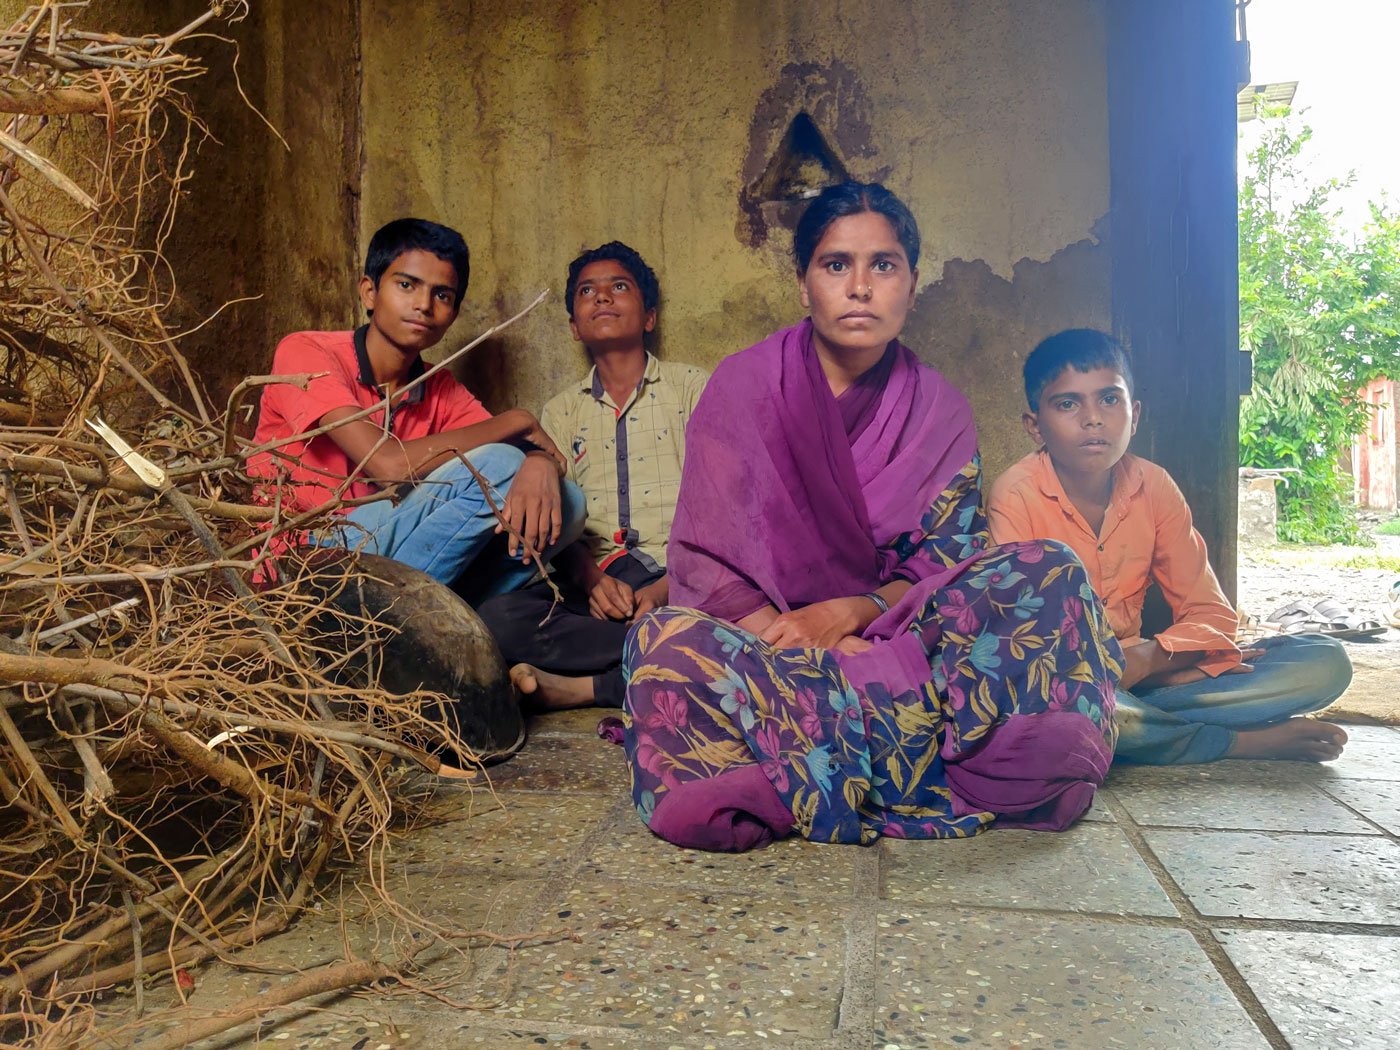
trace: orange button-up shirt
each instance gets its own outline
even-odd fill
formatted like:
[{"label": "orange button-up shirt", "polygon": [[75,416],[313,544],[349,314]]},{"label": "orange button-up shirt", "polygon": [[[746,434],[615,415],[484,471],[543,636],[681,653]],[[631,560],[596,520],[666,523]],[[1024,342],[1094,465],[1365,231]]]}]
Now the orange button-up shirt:
[{"label": "orange button-up shirt", "polygon": [[1096,534],[1065,492],[1045,450],[1021,459],[997,480],[989,492],[987,511],[992,538],[999,543],[1039,539],[1056,539],[1072,548],[1085,566],[1116,636],[1127,646],[1140,640],[1143,603],[1150,580],[1157,582],[1172,611],[1175,623],[1154,638],[1168,652],[1207,652],[1198,666],[1213,677],[1237,665],[1241,658],[1235,639],[1237,616],[1223,594],[1209,561],[1205,543],[1193,526],[1191,512],[1181,492],[1164,469],[1128,453],[1113,468],[1111,499],[1100,531]]}]

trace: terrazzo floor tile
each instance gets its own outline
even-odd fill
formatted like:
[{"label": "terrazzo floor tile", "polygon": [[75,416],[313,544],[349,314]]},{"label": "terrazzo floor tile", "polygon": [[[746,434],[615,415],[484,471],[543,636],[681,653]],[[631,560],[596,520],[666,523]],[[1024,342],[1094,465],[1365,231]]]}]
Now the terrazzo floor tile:
[{"label": "terrazzo floor tile", "polygon": [[538,738],[529,741],[521,752],[508,761],[488,770],[491,783],[497,791],[520,791],[606,794],[614,798],[630,797],[630,781],[623,749],[594,736],[590,738],[562,736]]},{"label": "terrazzo floor tile", "polygon": [[1270,834],[1266,833],[1148,829],[1144,833],[1148,844],[1197,908],[1205,915],[1387,924],[1400,924],[1400,845],[1380,837]]},{"label": "terrazzo floor tile", "polygon": [[527,749],[530,740],[564,736],[573,736],[597,739],[597,725],[605,717],[619,715],[617,710],[594,707],[549,712],[533,715],[527,721]]},{"label": "terrazzo floor tile", "polygon": [[796,901],[672,891],[589,877],[561,894],[559,910],[545,915],[541,922],[566,922],[581,941],[525,947],[513,954],[513,988],[492,1015],[538,1021],[601,1024],[627,1029],[645,1027],[660,1041],[672,1036],[713,1035],[727,1038],[829,1035],[835,1025],[844,974],[845,910],[829,906],[818,908]]},{"label": "terrazzo floor tile", "polygon": [[1288,770],[1257,772],[1233,769],[1233,763],[1218,763],[1208,767],[1141,767],[1114,781],[1114,794],[1137,823],[1144,825],[1254,830],[1333,832],[1376,834],[1376,829],[1328,797],[1312,778],[1290,775]]},{"label": "terrazzo floor tile", "polygon": [[1345,726],[1349,740],[1340,759],[1322,766],[1333,777],[1347,779],[1400,781],[1400,733],[1387,727],[1375,726]]},{"label": "terrazzo floor tile", "polygon": [[1323,789],[1332,796],[1350,806],[1395,835],[1400,835],[1400,783],[1379,781],[1366,782],[1362,781],[1334,780],[1323,785]]},{"label": "terrazzo floor tile", "polygon": [[1189,933],[1183,930],[1133,926],[1089,919],[983,912],[950,912],[940,909],[891,910],[880,915],[877,945],[877,999],[873,1047],[907,1049],[942,1046],[1069,1048],[1080,1050],[1114,1047],[1213,1050],[1268,1046]]},{"label": "terrazzo floor tile", "polygon": [[679,848],[655,836],[642,822],[628,801],[619,817],[620,830],[596,847],[582,870],[597,875],[658,885],[749,891],[760,889],[767,895],[792,894],[804,899],[823,898],[850,899],[859,850],[853,847],[815,844],[799,838],[789,838],[746,853],[715,853]]},{"label": "terrazzo floor tile", "polygon": [[1162,782],[1177,777],[1208,779],[1224,778],[1256,783],[1316,782],[1332,776],[1332,764],[1326,763],[1255,760],[1229,760],[1220,762],[1179,766],[1154,766],[1123,763],[1113,765],[1106,780],[1106,787],[1115,792],[1126,783],[1147,782]]},{"label": "terrazzo floor tile", "polygon": [[1100,823],[1116,823],[1116,818],[1108,805],[1108,800],[1113,797],[1113,793],[1106,788],[1100,788],[1096,793],[1091,809],[1080,819],[1084,821]]},{"label": "terrazzo floor tile", "polygon": [[521,792],[496,797],[480,790],[459,800],[444,797],[434,804],[435,822],[402,835],[395,843],[391,863],[396,870],[432,870],[445,864],[457,869],[489,869],[493,877],[530,877],[545,868],[573,865],[582,842],[612,807],[595,795],[537,795]]},{"label": "terrazzo floor tile", "polygon": [[540,1050],[545,1047],[560,1050],[633,1050],[638,1044],[611,1036],[604,1035],[493,1029],[478,1024],[464,1023],[457,1027],[437,1025],[425,1044],[441,1047],[483,1047],[504,1050]]},{"label": "terrazzo floor tile", "polygon": [[885,839],[882,843],[887,859],[882,897],[894,901],[939,902],[962,905],[1168,916],[1177,914],[1163,890],[1118,826],[1082,823],[1061,834],[995,829],[969,839],[929,841]]},{"label": "terrazzo floor tile", "polygon": [[1392,1050],[1400,1040],[1400,938],[1262,931],[1219,931],[1215,934],[1294,1050]]},{"label": "terrazzo floor tile", "polygon": [[[483,1047],[504,1050],[636,1050],[638,1043],[607,1035],[496,1029],[465,1023],[459,1027],[437,1026],[424,1045],[442,1047]],[[667,1044],[658,1044],[658,1050]]]},{"label": "terrazzo floor tile", "polygon": [[[777,1036],[747,1038],[664,1035],[646,1030],[607,1030],[595,1025],[564,1025],[545,1029],[522,1024],[496,1027],[475,1014],[447,1013],[440,1011],[418,1028],[422,1048],[481,1047],[504,1050],[769,1050],[777,1045],[787,1050],[831,1050],[830,1042],[787,1037],[780,1041]],[[371,1043],[362,1050],[376,1050]]]},{"label": "terrazzo floor tile", "polygon": [[[196,983],[188,1001],[197,1013],[216,1012],[237,1001],[277,990],[310,970],[344,961],[348,955],[392,961],[402,956],[406,946],[421,937],[351,892],[346,896],[344,918],[329,904],[307,912],[290,930],[237,955],[238,968],[217,961],[193,971]],[[422,1012],[414,996],[387,997],[376,993],[338,992],[314,997],[231,1030],[229,1034],[195,1044],[201,1048],[244,1046],[256,1035],[273,1046],[349,1047],[368,1035],[362,1050],[386,1043],[393,1047],[421,1045],[416,1034]],[[395,901],[433,923],[458,931],[485,929],[507,935],[533,930],[525,918],[532,903],[547,884],[505,881],[493,886],[476,877],[468,881],[417,879],[395,890]],[[416,958],[414,976],[426,985],[441,983],[464,998],[475,973],[496,963],[481,947],[458,950],[441,942],[432,944]],[[178,996],[168,978],[156,982],[147,993],[148,1011],[179,1007]],[[443,1004],[438,1009],[459,1014]]]}]

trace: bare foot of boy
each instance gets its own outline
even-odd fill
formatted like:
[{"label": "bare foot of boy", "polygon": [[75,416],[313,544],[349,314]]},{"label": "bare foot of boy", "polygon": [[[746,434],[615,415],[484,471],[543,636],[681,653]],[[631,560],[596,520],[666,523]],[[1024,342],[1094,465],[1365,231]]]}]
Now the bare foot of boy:
[{"label": "bare foot of boy", "polygon": [[1295,717],[1279,724],[1259,729],[1238,732],[1234,744],[1225,757],[1244,759],[1273,759],[1323,762],[1337,759],[1341,754],[1348,735],[1337,725],[1309,718]]},{"label": "bare foot of boy", "polygon": [[528,664],[517,664],[509,670],[512,684],[527,706],[542,710],[562,710],[586,706],[594,703],[594,689],[592,676],[570,677],[541,671]]}]

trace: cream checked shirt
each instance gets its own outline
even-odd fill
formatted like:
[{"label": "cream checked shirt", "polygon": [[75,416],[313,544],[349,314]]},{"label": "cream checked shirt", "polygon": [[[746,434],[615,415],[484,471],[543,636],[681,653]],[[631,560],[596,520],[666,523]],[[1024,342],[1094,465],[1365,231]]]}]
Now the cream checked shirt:
[{"label": "cream checked shirt", "polygon": [[540,416],[543,428],[570,458],[572,479],[585,491],[588,519],[583,539],[601,566],[628,551],[650,568],[665,566],[667,541],[675,511],[684,456],[684,430],[709,376],[705,370],[688,364],[660,361],[649,353],[642,381],[623,406],[614,405],[593,368],[580,383],[547,401]]}]

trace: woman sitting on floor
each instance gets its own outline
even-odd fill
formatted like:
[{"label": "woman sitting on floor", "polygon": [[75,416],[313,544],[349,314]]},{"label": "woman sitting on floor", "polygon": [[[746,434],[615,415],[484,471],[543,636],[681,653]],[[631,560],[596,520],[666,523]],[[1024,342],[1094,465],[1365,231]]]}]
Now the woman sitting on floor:
[{"label": "woman sitting on floor", "polygon": [[876,836],[949,837],[972,835],[991,823],[1061,831],[1086,811],[1112,760],[1114,690],[1121,654],[1079,562],[1062,544],[1041,541],[990,548],[980,495],[980,470],[969,404],[959,392],[896,340],[915,297],[920,233],[905,204],[879,184],[848,183],[826,189],[809,207],[793,236],[800,296],[811,317],[722,362],[694,411],[669,554],[672,602],[635,625],[624,653],[629,721],[624,735],[638,810],[653,832],[681,846],[743,851],[795,832],[818,842],[871,842]]}]

